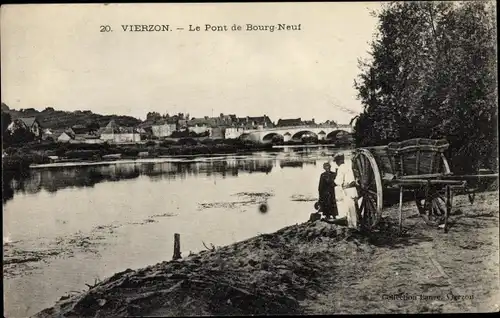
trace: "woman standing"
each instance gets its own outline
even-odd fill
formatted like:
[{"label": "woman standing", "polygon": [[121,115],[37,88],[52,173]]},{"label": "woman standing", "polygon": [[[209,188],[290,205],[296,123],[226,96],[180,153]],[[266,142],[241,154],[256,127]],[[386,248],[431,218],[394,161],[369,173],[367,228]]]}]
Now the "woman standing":
[{"label": "woman standing", "polygon": [[319,197],[320,211],[324,214],[326,218],[334,218],[337,214],[337,209],[334,189],[335,185],[334,181],[336,176],[336,174],[331,171],[331,166],[328,162],[323,165],[325,171],[321,174],[318,187]]}]

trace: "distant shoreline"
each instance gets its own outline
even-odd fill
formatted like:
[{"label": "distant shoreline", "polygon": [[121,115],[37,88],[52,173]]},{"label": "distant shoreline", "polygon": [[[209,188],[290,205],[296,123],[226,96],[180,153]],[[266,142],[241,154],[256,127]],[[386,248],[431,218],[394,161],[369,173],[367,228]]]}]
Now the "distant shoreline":
[{"label": "distant shoreline", "polygon": [[122,163],[151,163],[172,161],[173,158],[186,158],[200,156],[215,156],[251,153],[261,151],[269,151],[287,148],[307,148],[332,147],[342,149],[346,148],[331,144],[304,144],[284,145],[262,144],[249,143],[236,140],[223,140],[208,144],[199,143],[193,144],[166,143],[153,145],[143,144],[128,145],[114,144],[77,144],[55,143],[28,144],[20,147],[13,147],[6,149],[7,153],[2,159],[3,170],[14,171],[42,168],[85,166],[110,165]]}]

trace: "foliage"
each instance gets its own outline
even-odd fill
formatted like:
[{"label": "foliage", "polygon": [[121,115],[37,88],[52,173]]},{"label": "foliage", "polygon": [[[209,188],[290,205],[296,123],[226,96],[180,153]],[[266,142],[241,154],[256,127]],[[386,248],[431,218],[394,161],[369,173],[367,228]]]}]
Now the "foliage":
[{"label": "foliage", "polygon": [[77,125],[85,124],[98,129],[98,127],[104,127],[113,119],[118,125],[130,127],[138,125],[141,121],[140,120],[130,116],[106,115],[95,114],[90,111],[77,111],[71,112],[55,110],[51,107],[47,107],[42,111],[38,111],[32,108],[18,110],[10,109],[6,106],[5,110],[2,111],[2,118],[4,111],[9,113],[13,120],[20,117],[36,117],[43,128],[58,129],[63,129]]},{"label": "foliage", "polygon": [[69,159],[91,159],[95,158],[100,155],[100,151],[96,150],[73,150],[71,151],[67,151],[64,155],[64,157],[66,157]]},{"label": "foliage", "polygon": [[178,140],[178,144],[181,145],[196,145],[198,143],[195,139],[191,138],[182,138]]},{"label": "foliage", "polygon": [[201,133],[197,133],[193,131],[185,130],[181,130],[183,131],[174,131],[171,136],[173,138],[177,138],[194,137],[192,138],[201,137],[208,137],[209,135],[209,131],[206,131]]},{"label": "foliage", "polygon": [[167,140],[169,139],[162,141],[160,144],[160,146],[164,147],[168,147],[172,145],[176,144],[176,141],[172,140]]},{"label": "foliage", "polygon": [[1,115],[2,121],[1,126],[2,124],[2,143],[4,147],[6,146],[31,142],[35,140],[35,135],[32,133],[23,125],[19,121],[15,121],[11,130],[7,129],[12,122],[13,122],[10,113],[2,111]]},{"label": "foliage", "polygon": [[[4,112],[3,109],[2,110],[1,113],[1,119],[2,139],[2,143],[5,144],[6,144],[7,139],[7,135],[9,134],[7,129],[11,122],[12,122],[10,114],[8,112]],[[8,108],[5,104],[2,104],[2,107],[3,108],[4,105]]]},{"label": "foliage", "polygon": [[376,14],[379,20],[378,35],[371,45],[371,61],[360,61],[361,74],[355,84],[359,98],[364,106],[364,112],[359,116],[355,126],[355,141],[357,146],[380,145],[411,138],[446,138],[450,143],[452,166],[457,174],[476,171],[480,165],[497,169],[497,158],[496,131],[498,115],[497,109],[496,70],[496,25],[494,4],[486,2],[392,2],[384,5],[381,11]]}]

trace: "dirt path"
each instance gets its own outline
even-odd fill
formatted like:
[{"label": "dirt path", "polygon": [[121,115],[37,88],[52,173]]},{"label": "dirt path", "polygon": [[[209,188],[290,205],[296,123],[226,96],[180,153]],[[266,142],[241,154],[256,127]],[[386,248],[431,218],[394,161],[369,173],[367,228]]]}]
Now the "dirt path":
[{"label": "dirt path", "polygon": [[100,317],[142,315],[157,316],[229,315],[282,314],[331,314],[469,312],[499,311],[499,229],[498,192],[482,193],[472,207],[463,197],[457,197],[449,234],[427,226],[419,217],[415,217],[416,209],[411,202],[404,207],[406,235],[396,236],[396,213],[389,210],[385,229],[370,236],[353,233],[344,227],[320,221],[305,223],[288,227],[271,234],[265,234],[227,246],[201,252],[176,261],[163,262],[140,270],[128,270],[116,274],[79,295],[65,296],[54,306],[39,313],[36,317],[54,317],[75,316]]},{"label": "dirt path", "polygon": [[[446,234],[428,226],[419,218],[413,217],[416,210],[411,203],[404,208],[406,235],[402,237],[375,238],[368,253],[362,253],[358,260],[349,264],[345,262],[337,263],[331,270],[341,274],[330,280],[324,292],[315,300],[308,300],[303,303],[309,313],[349,313],[353,314],[366,313],[386,313],[483,312],[498,311],[500,307],[499,270],[499,219],[498,192],[481,193],[472,207],[464,196],[456,197],[450,232]],[[396,211],[388,211],[391,218],[396,216]]]}]

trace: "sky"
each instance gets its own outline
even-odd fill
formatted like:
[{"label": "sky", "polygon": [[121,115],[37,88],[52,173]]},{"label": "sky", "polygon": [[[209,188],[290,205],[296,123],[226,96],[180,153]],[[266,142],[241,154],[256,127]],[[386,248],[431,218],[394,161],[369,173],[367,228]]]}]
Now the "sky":
[{"label": "sky", "polygon": [[[90,110],[96,113],[126,115],[144,119],[148,112],[155,111],[162,114],[184,112],[196,117],[224,114],[235,114],[241,117],[267,115],[274,121],[283,118],[315,119],[317,123],[331,119],[344,124],[363,109],[352,84],[359,73],[358,58],[368,58],[369,44],[374,34],[377,20],[368,13],[381,5],[374,2],[308,3],[109,4],[62,5],[58,4],[1,6],[1,75],[2,101],[12,108],[34,108],[42,111],[46,106],[68,111]],[[169,25],[173,31],[161,32],[123,32],[122,24]],[[246,31],[247,25],[300,25],[300,31]],[[242,31],[205,31],[205,24],[218,25],[242,25]],[[113,32],[100,32],[101,25],[109,25]],[[201,31],[188,32],[189,26],[200,26]]]}]

